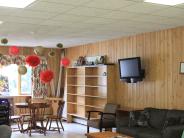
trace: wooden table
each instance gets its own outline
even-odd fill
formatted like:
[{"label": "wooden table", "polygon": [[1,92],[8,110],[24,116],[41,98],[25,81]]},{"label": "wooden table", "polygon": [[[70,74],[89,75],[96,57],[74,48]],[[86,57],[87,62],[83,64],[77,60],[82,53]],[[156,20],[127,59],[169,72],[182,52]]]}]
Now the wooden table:
[{"label": "wooden table", "polygon": [[128,136],[114,132],[106,131],[107,132],[102,132],[90,133],[86,134],[87,138],[112,138],[118,136],[123,136],[121,137],[117,137],[120,138],[134,138],[129,136]]}]

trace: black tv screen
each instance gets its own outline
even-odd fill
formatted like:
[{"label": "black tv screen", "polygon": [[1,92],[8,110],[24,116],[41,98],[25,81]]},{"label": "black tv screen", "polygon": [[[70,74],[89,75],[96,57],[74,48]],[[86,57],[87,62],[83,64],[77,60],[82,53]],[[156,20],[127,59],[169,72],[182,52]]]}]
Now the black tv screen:
[{"label": "black tv screen", "polygon": [[118,60],[119,64],[120,78],[120,79],[133,78],[141,77],[141,64],[140,57],[135,57],[131,58],[121,59]]}]

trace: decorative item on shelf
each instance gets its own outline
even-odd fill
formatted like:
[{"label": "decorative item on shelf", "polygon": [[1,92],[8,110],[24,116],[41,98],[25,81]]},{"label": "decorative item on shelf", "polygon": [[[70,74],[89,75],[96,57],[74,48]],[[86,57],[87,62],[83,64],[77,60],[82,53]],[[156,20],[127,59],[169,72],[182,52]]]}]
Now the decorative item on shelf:
[{"label": "decorative item on shelf", "polygon": [[103,74],[103,76],[107,76],[107,72],[103,72],[102,76]]},{"label": "decorative item on shelf", "polygon": [[48,83],[53,79],[54,75],[53,71],[49,70],[44,70],[46,71],[41,71],[40,74],[40,79],[42,82],[43,83]]},{"label": "decorative item on shelf", "polygon": [[54,57],[56,53],[55,52],[52,48],[51,50],[48,54],[49,57]]},{"label": "decorative item on shelf", "polygon": [[19,53],[19,48],[16,46],[10,46],[9,49],[9,54],[12,55],[18,55]]},{"label": "decorative item on shelf", "polygon": [[77,60],[77,66],[81,66],[86,64],[85,57],[86,56],[79,56],[79,58]]},{"label": "decorative item on shelf", "polygon": [[106,62],[106,57],[105,56],[101,56],[99,61],[98,64],[105,64]]},{"label": "decorative item on shelf", "polygon": [[58,48],[63,48],[63,44],[61,43],[59,43],[55,46]]},{"label": "decorative item on shelf", "polygon": [[39,56],[43,56],[44,54],[44,53],[45,50],[43,46],[38,46],[34,48],[34,53]]},{"label": "decorative item on shelf", "polygon": [[3,38],[2,40],[1,38],[1,43],[3,44],[7,44],[8,43],[8,39],[7,38]]},{"label": "decorative item on shelf", "polygon": [[40,64],[40,58],[38,56],[34,55],[30,55],[26,57],[25,61],[29,66],[34,67],[35,67]]},{"label": "decorative item on shelf", "polygon": [[67,58],[65,57],[61,59],[60,64],[64,66],[65,67],[66,67],[70,64],[70,60]]},{"label": "decorative item on shelf", "polygon": [[21,64],[18,68],[18,73],[21,75],[25,75],[27,73],[27,69],[26,66],[22,65]]},{"label": "decorative item on shelf", "polygon": [[89,66],[94,65],[105,64],[106,62],[106,56],[95,56],[85,57],[81,56],[76,60],[78,61],[74,62],[74,65],[77,66],[88,65]]}]

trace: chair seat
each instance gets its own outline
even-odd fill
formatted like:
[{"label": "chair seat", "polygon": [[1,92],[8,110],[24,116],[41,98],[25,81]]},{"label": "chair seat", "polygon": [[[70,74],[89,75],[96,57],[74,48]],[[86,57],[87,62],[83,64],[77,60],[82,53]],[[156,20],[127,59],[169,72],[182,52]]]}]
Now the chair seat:
[{"label": "chair seat", "polygon": [[17,115],[13,115],[15,116],[11,116],[10,119],[13,120],[17,119],[21,119],[21,116]]}]

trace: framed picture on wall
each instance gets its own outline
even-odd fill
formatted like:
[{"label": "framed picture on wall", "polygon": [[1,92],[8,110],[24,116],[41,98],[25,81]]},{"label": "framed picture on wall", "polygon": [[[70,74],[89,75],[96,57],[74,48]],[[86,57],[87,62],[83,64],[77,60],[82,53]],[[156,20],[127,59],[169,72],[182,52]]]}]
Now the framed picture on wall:
[{"label": "framed picture on wall", "polygon": [[184,62],[180,62],[180,73],[183,74],[184,74]]}]

